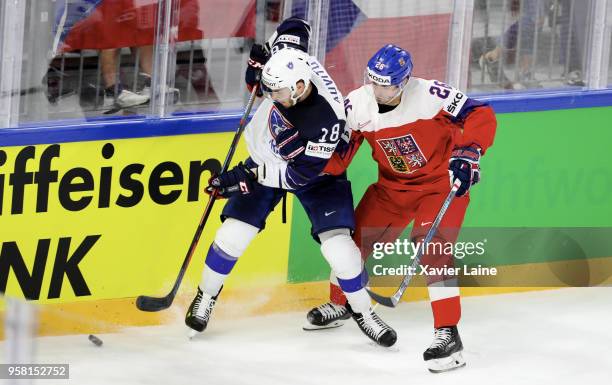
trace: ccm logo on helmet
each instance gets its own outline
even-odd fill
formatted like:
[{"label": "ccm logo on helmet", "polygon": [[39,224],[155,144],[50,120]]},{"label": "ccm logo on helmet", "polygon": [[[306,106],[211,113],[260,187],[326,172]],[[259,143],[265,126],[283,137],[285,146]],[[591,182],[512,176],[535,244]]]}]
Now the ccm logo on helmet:
[{"label": "ccm logo on helmet", "polygon": [[275,82],[268,81],[267,79],[263,78],[261,80],[264,85],[271,89],[276,89],[277,87],[277,83]]}]

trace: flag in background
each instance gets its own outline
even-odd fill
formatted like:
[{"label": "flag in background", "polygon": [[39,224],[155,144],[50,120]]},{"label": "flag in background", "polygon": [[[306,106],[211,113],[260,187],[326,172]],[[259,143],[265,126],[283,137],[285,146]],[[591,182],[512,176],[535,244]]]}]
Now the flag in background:
[{"label": "flag in background", "polygon": [[52,51],[54,56],[60,52],[65,50],[63,44],[68,34],[76,24],[82,20],[85,20],[95,9],[102,0],[74,0],[70,1],[66,0],[57,0],[56,2],[55,21],[53,29],[54,38]]},{"label": "flag in background", "polygon": [[[325,66],[344,95],[363,84],[365,67],[370,57],[382,46],[393,43],[409,51],[412,55],[415,65],[413,74],[420,77],[432,79],[442,79],[446,77],[448,45],[453,4],[453,0],[431,0],[424,2],[401,0],[334,0],[330,2],[327,25]],[[292,15],[304,17],[309,6],[309,0],[294,0],[292,4]]]}]

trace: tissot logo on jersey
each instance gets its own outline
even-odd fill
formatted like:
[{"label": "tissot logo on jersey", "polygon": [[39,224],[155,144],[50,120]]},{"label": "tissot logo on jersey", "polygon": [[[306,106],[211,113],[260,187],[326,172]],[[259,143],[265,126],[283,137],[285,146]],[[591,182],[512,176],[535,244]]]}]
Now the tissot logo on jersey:
[{"label": "tissot logo on jersey", "polygon": [[424,166],[428,162],[411,134],[405,136],[393,138],[378,139],[377,142],[384,152],[391,166],[396,172],[409,174]]},{"label": "tissot logo on jersey", "polygon": [[336,144],[328,143],[318,143],[309,141],[307,144],[305,154],[307,155],[324,159],[329,159],[332,155],[336,148]]}]

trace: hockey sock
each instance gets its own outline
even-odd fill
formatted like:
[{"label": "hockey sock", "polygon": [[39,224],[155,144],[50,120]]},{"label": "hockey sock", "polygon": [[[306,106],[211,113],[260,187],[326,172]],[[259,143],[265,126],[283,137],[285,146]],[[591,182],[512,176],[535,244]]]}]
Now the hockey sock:
[{"label": "hockey sock", "polygon": [[444,326],[453,326],[458,324],[461,316],[461,308],[459,292],[459,288],[456,286],[437,286],[437,284],[430,284],[428,288],[434,321],[434,327],[437,328]]},{"label": "hockey sock", "polygon": [[345,295],[344,293],[338,284],[333,284],[335,283],[330,282],[330,302],[331,302],[338,305],[345,305],[347,300]]},{"label": "hockey sock", "polygon": [[437,328],[444,326],[454,326],[458,324],[461,316],[461,312],[460,297],[458,296],[453,297],[431,302],[431,304],[434,320],[434,327]]},{"label": "hockey sock", "polygon": [[213,242],[210,247],[205,262],[205,266],[202,275],[202,280],[200,284],[202,291],[214,297],[219,291],[224,281],[233,268],[238,258],[233,257],[221,250],[215,242]]},{"label": "hockey sock", "polygon": [[252,240],[259,231],[256,227],[229,217],[221,226],[217,232],[214,240],[209,249],[207,254],[200,284],[202,291],[212,296],[217,295],[224,281],[231,271],[239,258],[244,252]]},{"label": "hockey sock", "polygon": [[321,241],[321,251],[335,273],[340,287],[344,293],[354,311],[360,313],[369,310],[371,303],[368,295],[364,288],[367,282],[367,275],[362,266],[361,254],[359,249],[350,236],[348,229],[337,229],[319,234]]},{"label": "hockey sock", "polygon": [[367,282],[367,274],[364,269],[360,274],[353,278],[345,280],[338,277],[339,284],[354,312],[359,313],[368,312],[371,306],[371,301],[369,296],[364,288]]}]

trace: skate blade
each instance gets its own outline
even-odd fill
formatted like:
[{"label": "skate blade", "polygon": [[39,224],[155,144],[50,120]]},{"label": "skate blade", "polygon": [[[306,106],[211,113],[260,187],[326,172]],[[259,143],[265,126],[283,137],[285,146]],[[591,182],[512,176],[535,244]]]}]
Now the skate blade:
[{"label": "skate blade", "polygon": [[318,326],[307,323],[302,327],[304,331],[312,331],[330,329],[336,328],[344,325],[344,321],[336,321],[324,326]]},{"label": "skate blade", "polygon": [[466,362],[462,355],[461,351],[454,353],[448,357],[437,359],[427,361],[428,370],[433,373],[441,373],[461,368],[466,366]]},{"label": "skate blade", "polygon": [[192,340],[199,334],[201,333],[193,329],[189,328],[187,334],[189,339]]}]

